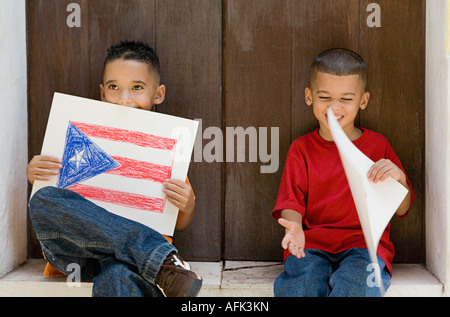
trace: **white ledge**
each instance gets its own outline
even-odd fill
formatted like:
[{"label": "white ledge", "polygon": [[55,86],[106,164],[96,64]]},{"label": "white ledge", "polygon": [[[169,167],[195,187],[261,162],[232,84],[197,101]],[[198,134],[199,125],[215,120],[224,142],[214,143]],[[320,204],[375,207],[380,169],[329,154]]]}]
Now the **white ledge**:
[{"label": "white ledge", "polygon": [[[199,296],[218,297],[273,297],[273,281],[283,270],[283,264],[275,262],[226,261],[225,265],[221,262],[190,262],[193,270],[203,278],[204,284]],[[59,278],[50,278],[42,275],[45,264],[45,260],[31,259],[24,265],[0,279],[0,296],[7,297],[91,297],[92,283],[83,283],[78,287],[69,287],[65,277]],[[391,285],[387,292],[386,297],[439,297],[444,295],[443,286],[424,266],[417,264],[394,264]]]}]

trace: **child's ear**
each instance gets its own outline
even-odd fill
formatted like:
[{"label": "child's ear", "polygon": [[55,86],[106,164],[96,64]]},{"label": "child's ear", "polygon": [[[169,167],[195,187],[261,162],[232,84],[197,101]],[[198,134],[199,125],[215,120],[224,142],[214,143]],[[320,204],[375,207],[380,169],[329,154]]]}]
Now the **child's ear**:
[{"label": "child's ear", "polygon": [[101,101],[105,101],[104,88],[103,84],[100,84],[99,87],[100,87],[100,91]]},{"label": "child's ear", "polygon": [[154,105],[158,105],[162,103],[163,102],[165,98],[165,94],[166,90],[165,85],[160,85],[156,90],[154,100]]},{"label": "child's ear", "polygon": [[310,88],[306,88],[305,91],[305,101],[308,106],[311,106],[312,104],[312,92]]},{"label": "child's ear", "polygon": [[369,101],[370,97],[370,93],[369,92],[365,92],[367,93],[364,93],[361,100],[360,109],[363,110],[367,108]]}]

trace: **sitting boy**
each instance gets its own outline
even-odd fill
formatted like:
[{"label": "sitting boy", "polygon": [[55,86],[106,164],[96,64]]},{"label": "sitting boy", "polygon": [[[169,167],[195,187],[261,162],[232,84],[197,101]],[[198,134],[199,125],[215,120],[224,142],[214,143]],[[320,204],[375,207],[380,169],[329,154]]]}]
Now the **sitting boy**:
[{"label": "sitting boy", "polygon": [[[93,281],[93,296],[197,296],[203,282],[182,259],[168,237],[163,236],[152,229],[139,223],[114,215],[72,191],[50,187],[44,187],[35,194],[30,201],[30,217],[45,256],[52,266],[65,273],[69,264],[76,263],[81,267],[81,280],[86,281]],[[103,72],[103,82],[100,86],[101,100],[118,105],[152,111],[154,106],[162,103],[165,97],[165,86],[160,84],[160,68],[158,56],[151,48],[141,42],[121,42],[108,50]],[[165,182],[163,190],[168,200],[180,210],[176,225],[176,230],[182,230],[193,220],[195,200],[191,185],[187,182],[172,179]],[[57,175],[62,167],[59,158],[38,155],[31,160],[27,169],[27,176],[32,185],[35,180],[46,181],[50,176]]]},{"label": "sitting boy", "polygon": [[[396,212],[398,217],[406,217],[414,197],[413,190],[399,159],[386,139],[381,135],[367,129],[355,127],[355,119],[359,110],[367,107],[371,95],[366,91],[367,69],[365,63],[359,55],[351,51],[343,49],[332,49],[318,55],[311,66],[309,86],[305,91],[305,99],[308,106],[312,106],[314,114],[319,123],[318,129],[294,141],[288,153],[276,203],[272,212],[273,217],[285,228],[285,235],[281,244],[284,249],[285,270],[276,280],[274,284],[275,296],[313,297],[324,296],[342,297],[347,296],[380,296],[379,287],[373,287],[373,283],[366,283],[373,272],[362,229],[342,164],[328,124],[327,111],[331,107],[342,129],[355,146],[376,163],[370,169],[367,176],[370,182],[378,183],[392,177],[408,189],[408,193]],[[381,237],[377,253],[384,289],[388,289],[392,272],[391,262],[394,256],[394,245],[389,239],[390,224]]]}]

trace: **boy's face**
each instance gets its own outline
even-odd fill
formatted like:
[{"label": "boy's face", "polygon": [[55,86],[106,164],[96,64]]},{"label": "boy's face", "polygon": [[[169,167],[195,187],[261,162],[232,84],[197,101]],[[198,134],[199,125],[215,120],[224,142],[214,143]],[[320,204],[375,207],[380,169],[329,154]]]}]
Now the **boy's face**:
[{"label": "boy's face", "polygon": [[354,122],[359,110],[360,109],[366,109],[370,96],[369,92],[364,92],[363,84],[358,75],[337,76],[321,72],[318,72],[315,80],[312,84],[312,88],[306,88],[305,93],[305,99],[308,106],[312,105],[314,114],[318,121],[320,126],[319,131],[320,135],[326,140],[333,141],[328,123],[327,112],[330,106],[333,110],[335,115],[342,129],[351,140],[355,140],[361,136],[361,130],[354,126]]},{"label": "boy's face", "polygon": [[157,105],[162,103],[165,97],[165,86],[157,83],[154,74],[150,72],[147,64],[139,61],[131,60],[117,59],[108,63],[105,68],[103,78],[103,84],[100,85],[101,100],[107,102],[119,105],[124,106],[147,110],[152,110],[153,105]]}]

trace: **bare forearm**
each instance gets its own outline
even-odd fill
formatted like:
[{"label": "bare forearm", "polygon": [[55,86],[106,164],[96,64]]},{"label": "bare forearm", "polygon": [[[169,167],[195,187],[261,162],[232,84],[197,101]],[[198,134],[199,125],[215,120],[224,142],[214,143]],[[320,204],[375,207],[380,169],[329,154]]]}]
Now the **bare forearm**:
[{"label": "bare forearm", "polygon": [[286,220],[295,222],[301,225],[302,225],[302,215],[298,212],[294,210],[288,209],[284,209],[281,213],[281,217]]},{"label": "bare forearm", "polygon": [[185,229],[192,221],[194,216],[194,210],[190,211],[192,212],[187,213],[179,211],[179,214],[177,219],[176,226],[175,225],[176,230],[180,230],[181,231]]},{"label": "bare forearm", "polygon": [[402,216],[406,214],[410,207],[411,197],[411,192],[409,187],[406,181],[406,177],[399,180],[399,181],[408,191],[408,193],[400,205],[396,212],[397,217],[398,216]]},{"label": "bare forearm", "polygon": [[305,236],[302,227],[302,215],[296,211],[287,209],[281,212],[281,218],[278,220],[279,224],[285,227],[285,235],[281,243],[282,247],[298,258],[306,257],[304,250],[305,246]]}]

